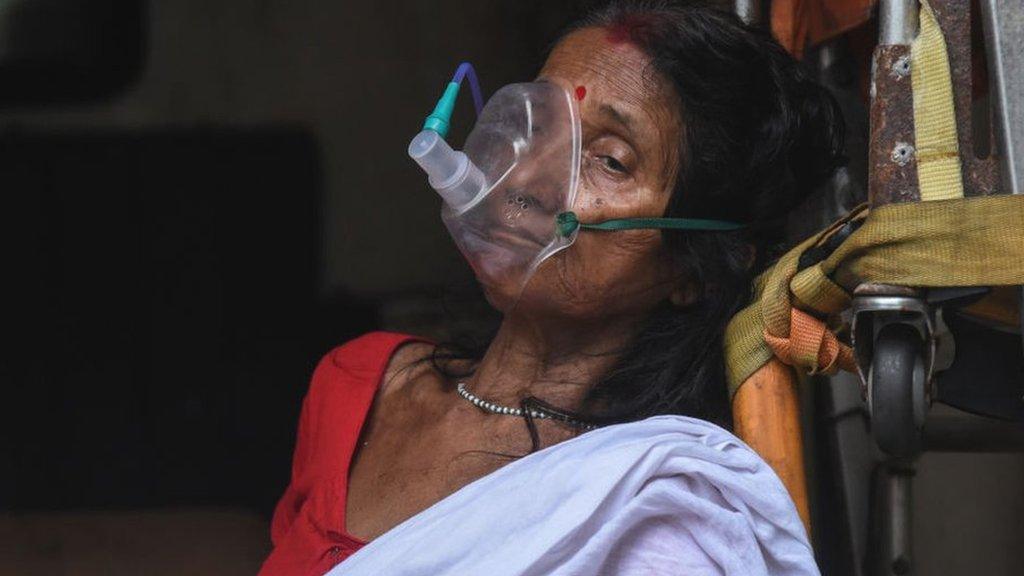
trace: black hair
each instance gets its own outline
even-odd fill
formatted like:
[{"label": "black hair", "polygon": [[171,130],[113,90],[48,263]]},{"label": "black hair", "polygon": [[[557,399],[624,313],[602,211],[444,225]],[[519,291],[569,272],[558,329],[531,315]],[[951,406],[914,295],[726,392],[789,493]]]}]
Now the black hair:
[{"label": "black hair", "polygon": [[[625,422],[662,414],[688,415],[731,427],[731,413],[725,378],[722,338],[729,319],[750,301],[752,278],[777,254],[787,214],[843,162],[844,123],[836,100],[767,32],[744,24],[732,13],[691,2],[617,2],[593,10],[569,27],[562,37],[578,29],[600,27],[640,48],[650,59],[652,70],[671,83],[680,100],[683,129],[677,181],[664,216],[718,219],[743,223],[748,227],[738,232],[662,231],[664,239],[681,275],[694,281],[698,293],[692,304],[680,308],[666,301],[654,309],[636,336],[620,352],[615,366],[591,388],[579,411],[565,414],[598,423]],[[480,351],[464,346],[442,346],[434,353],[434,366],[448,377],[458,377],[447,360],[480,358]],[[526,399],[527,406],[553,408],[535,399]],[[537,449],[536,428],[526,418]]]}]

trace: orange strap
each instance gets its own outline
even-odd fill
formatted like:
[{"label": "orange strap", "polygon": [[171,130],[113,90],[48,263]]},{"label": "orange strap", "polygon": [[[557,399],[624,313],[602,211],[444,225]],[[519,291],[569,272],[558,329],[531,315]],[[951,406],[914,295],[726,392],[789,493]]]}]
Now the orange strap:
[{"label": "orange strap", "polygon": [[824,322],[793,306],[791,313],[789,337],[781,337],[770,334],[766,328],[764,332],[764,339],[777,357],[784,363],[804,370],[811,374],[822,373],[833,374],[840,368],[849,371],[855,371],[856,367],[851,347],[841,342],[837,338],[827,327]]}]

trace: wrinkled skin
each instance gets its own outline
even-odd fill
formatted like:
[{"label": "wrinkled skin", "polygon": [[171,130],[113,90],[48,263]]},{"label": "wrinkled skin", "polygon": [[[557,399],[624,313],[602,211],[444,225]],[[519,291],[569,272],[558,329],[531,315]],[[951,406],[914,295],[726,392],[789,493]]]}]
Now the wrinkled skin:
[{"label": "wrinkled skin", "polygon": [[[505,314],[500,330],[466,384],[473,393],[502,405],[518,406],[521,399],[532,395],[563,409],[577,410],[586,392],[616,360],[615,351],[627,341],[654,306],[666,299],[684,305],[689,299],[689,283],[674,271],[657,230],[611,232],[581,232],[575,244],[543,264],[516,303],[511,290],[498,286],[487,290],[489,301]],[[522,455],[530,450],[532,442],[522,419],[486,413],[456,395],[455,385],[422,360],[432,350],[429,344],[408,344],[394,355],[364,428],[350,473],[345,529],[360,538],[372,539],[469,483],[511,461],[486,452]],[[537,79],[557,83],[574,95],[581,85],[586,94],[579,103],[583,134],[581,175],[575,210],[583,222],[630,217],[661,216],[668,203],[676,175],[681,130],[678,97],[649,67],[647,58],[629,43],[610,41],[604,29],[587,29],[569,34],[554,50]],[[577,435],[577,430],[546,419],[536,422],[543,448]]]},{"label": "wrinkled skin", "polygon": [[[608,41],[608,32],[601,29],[586,29],[567,36],[552,53],[536,80],[559,84],[571,94],[586,94],[578,103],[582,128],[582,153],[577,198],[573,209],[584,223],[617,218],[662,216],[670,197],[677,170],[680,123],[678,98],[667,84],[649,68],[647,58],[632,45]],[[493,305],[506,314],[561,316],[588,323],[640,316],[681,287],[663,250],[660,231],[654,230],[615,232],[582,231],[572,247],[561,252],[540,267],[517,302],[515,285],[488,287],[487,294]]]}]

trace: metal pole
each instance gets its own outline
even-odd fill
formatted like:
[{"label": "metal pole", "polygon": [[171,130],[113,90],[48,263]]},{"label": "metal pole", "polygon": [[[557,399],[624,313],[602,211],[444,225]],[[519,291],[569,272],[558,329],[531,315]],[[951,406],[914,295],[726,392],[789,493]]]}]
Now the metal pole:
[{"label": "metal pole", "polygon": [[760,0],[734,0],[734,10],[738,17],[745,23],[754,26],[762,24],[762,4]]},{"label": "metal pole", "polygon": [[993,108],[993,118],[1003,184],[1007,194],[1024,194],[1024,77],[1024,53],[1021,49],[1024,44],[1024,0],[980,0],[984,28]]},{"label": "metal pole", "polygon": [[916,36],[918,27],[918,19],[917,0],[881,0],[879,4],[879,45],[909,45]]},{"label": "metal pole", "polygon": [[872,574],[902,576],[914,573],[912,542],[911,486],[914,470],[911,465],[897,462],[891,462],[880,466],[878,482],[876,486],[877,492],[875,496],[878,532],[875,536],[875,549],[873,553],[873,565]]},{"label": "metal pole", "polygon": [[[994,129],[998,152],[1002,182],[1006,194],[1024,194],[1024,78],[1024,51],[1020,50],[1024,43],[1024,0],[981,0],[980,5],[984,29],[991,90]],[[1020,300],[1022,341],[1024,347],[1024,287],[1022,287]]]}]

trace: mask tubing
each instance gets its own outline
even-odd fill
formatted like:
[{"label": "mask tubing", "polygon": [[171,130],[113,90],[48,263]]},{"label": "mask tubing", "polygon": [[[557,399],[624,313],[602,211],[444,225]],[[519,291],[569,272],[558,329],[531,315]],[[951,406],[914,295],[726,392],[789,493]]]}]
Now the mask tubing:
[{"label": "mask tubing", "polygon": [[651,229],[696,231],[713,231],[724,232],[740,230],[747,226],[731,222],[705,219],[683,218],[634,218],[614,219],[596,223],[581,223],[574,212],[568,211],[560,213],[556,217],[555,226],[557,235],[568,238],[579,229],[603,231],[613,231]]},{"label": "mask tubing", "polygon": [[471,63],[467,62],[463,62],[458,67],[451,81],[461,85],[463,78],[468,79],[473,100],[475,111],[478,117],[483,107],[483,103],[482,94],[476,73]]}]

